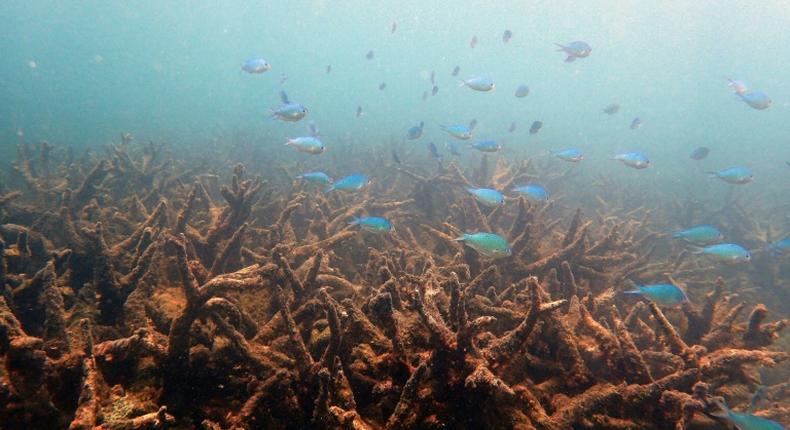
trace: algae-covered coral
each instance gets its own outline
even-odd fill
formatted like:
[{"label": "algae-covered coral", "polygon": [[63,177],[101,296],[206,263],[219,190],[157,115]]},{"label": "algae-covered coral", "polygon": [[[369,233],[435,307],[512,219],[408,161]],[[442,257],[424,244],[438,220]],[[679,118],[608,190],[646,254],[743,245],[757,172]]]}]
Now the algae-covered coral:
[{"label": "algae-covered coral", "polygon": [[[574,205],[527,201],[523,196],[493,208],[480,205],[463,189],[475,183],[506,190],[539,174],[549,185],[579,181],[572,170],[558,171],[533,163],[481,157],[477,168],[404,162],[399,168],[383,157],[368,155],[368,170],[376,173],[373,184],[355,193],[327,192],[293,179],[292,165],[260,172],[216,159],[180,159],[161,145],[137,145],[128,134],[107,149],[104,154],[78,157],[45,142],[36,147],[20,143],[14,172],[6,172],[0,195],[0,287],[0,427],[137,429],[166,428],[542,429],[722,429],[715,402],[720,396],[737,409],[744,409],[761,383],[766,401],[755,403],[754,413],[786,424],[790,419],[790,399],[783,366],[790,354],[773,346],[788,321],[773,319],[761,300],[779,310],[787,295],[788,256],[756,255],[751,271],[717,267],[672,243],[665,232],[668,224],[689,222],[701,208],[677,200],[674,221],[645,204],[623,201],[622,185],[600,177],[591,182],[593,200]],[[674,308],[620,293],[639,283],[660,282],[682,286],[692,300]],[[483,258],[455,238],[468,231],[496,232],[510,242],[511,255],[495,260]],[[717,216],[741,237],[768,240],[774,231],[749,222],[748,207]],[[391,233],[363,233],[348,224],[354,215],[381,215],[393,222]],[[757,275],[773,279],[773,291],[749,289]],[[773,377],[761,378],[760,371],[779,365]]]}]

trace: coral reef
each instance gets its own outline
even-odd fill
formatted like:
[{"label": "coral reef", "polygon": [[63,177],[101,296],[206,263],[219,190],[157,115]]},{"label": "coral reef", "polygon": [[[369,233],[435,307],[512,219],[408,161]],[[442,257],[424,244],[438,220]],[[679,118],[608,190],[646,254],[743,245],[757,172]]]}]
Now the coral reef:
[{"label": "coral reef", "polygon": [[[724,425],[714,415],[716,397],[725,397],[731,406],[743,407],[762,383],[770,403],[755,413],[786,424],[790,422],[788,383],[761,381],[759,371],[787,361],[790,354],[774,344],[788,320],[774,320],[743,273],[730,269],[720,271],[674,245],[666,246],[664,218],[654,222],[651,208],[622,201],[610,183],[600,187],[591,211],[529,202],[522,197],[494,209],[480,207],[462,188],[473,183],[507,189],[538,174],[550,185],[576,180],[574,171],[544,171],[530,162],[511,164],[483,156],[477,169],[462,169],[459,164],[394,166],[380,157],[367,157],[378,173],[374,185],[354,194],[326,193],[292,180],[291,172],[272,169],[263,177],[251,177],[242,164],[229,169],[219,161],[167,160],[165,145],[139,145],[126,133],[118,145],[108,145],[104,155],[87,154],[80,159],[44,141],[36,156],[28,145],[20,144],[14,170],[0,189],[0,422],[2,428],[137,429],[179,428],[354,429],[715,429]],[[673,309],[619,293],[635,283],[667,281],[685,288],[692,300]],[[510,258],[488,261],[454,240],[462,231],[498,232],[513,245]],[[377,235],[357,231],[346,221],[360,213],[383,214],[396,226],[391,234]],[[774,279],[786,278],[788,260],[764,257],[753,263]],[[744,223],[746,208],[729,215],[748,234],[770,239],[775,232]],[[693,210],[673,212],[694,220]]]}]

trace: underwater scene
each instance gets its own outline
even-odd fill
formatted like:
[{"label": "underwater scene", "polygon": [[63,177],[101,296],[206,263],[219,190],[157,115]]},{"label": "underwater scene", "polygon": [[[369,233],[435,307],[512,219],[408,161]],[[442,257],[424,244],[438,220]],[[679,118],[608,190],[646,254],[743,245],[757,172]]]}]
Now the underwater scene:
[{"label": "underwater scene", "polygon": [[788,0],[700,1],[352,0],[6,1],[0,2],[0,329],[0,429],[298,429],[739,430],[784,429],[790,425],[790,12]]}]

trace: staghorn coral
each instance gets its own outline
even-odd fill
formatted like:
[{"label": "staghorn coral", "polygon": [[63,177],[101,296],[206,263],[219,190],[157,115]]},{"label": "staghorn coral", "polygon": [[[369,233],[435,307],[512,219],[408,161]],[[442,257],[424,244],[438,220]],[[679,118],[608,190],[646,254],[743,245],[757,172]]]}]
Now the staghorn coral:
[{"label": "staghorn coral", "polygon": [[[758,384],[757,369],[783,365],[790,355],[774,345],[788,321],[771,321],[769,308],[741,295],[742,275],[715,278],[709,266],[691,259],[686,251],[666,249],[650,207],[632,205],[606,190],[616,186],[601,177],[593,211],[530,202],[524,199],[495,209],[482,208],[462,191],[472,181],[502,189],[539,174],[530,161],[514,165],[482,156],[478,169],[465,170],[454,162],[430,172],[415,165],[392,170],[382,159],[370,158],[393,187],[377,186],[358,195],[322,194],[271,172],[251,180],[242,164],[231,169],[228,186],[221,186],[224,166],[175,159],[162,162],[164,145],[138,145],[126,134],[121,144],[107,147],[108,159],[64,160],[52,145],[42,143],[37,161],[30,149],[20,145],[16,166],[18,190],[0,194],[0,422],[11,427],[135,429],[160,428],[500,428],[552,430],[596,428],[715,429],[713,396],[725,396],[732,405],[744,405]],[[678,309],[664,308],[619,294],[633,283],[665,278],[686,288],[693,300]],[[512,257],[489,262],[454,240],[460,232],[483,229],[499,233],[512,243]],[[395,221],[395,232],[384,236],[366,235],[346,225],[350,215],[380,213]],[[788,418],[787,388],[768,381],[771,404],[757,413],[782,421]],[[570,171],[542,173],[549,184],[576,180]]]}]

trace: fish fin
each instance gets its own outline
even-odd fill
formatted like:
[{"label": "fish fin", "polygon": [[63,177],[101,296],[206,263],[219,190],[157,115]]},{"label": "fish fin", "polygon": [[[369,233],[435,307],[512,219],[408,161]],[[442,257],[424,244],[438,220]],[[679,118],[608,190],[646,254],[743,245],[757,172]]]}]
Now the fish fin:
[{"label": "fish fin", "polygon": [[720,409],[719,411],[711,412],[710,415],[720,418],[729,418],[730,410],[726,403],[723,399],[719,398],[714,398],[713,401]]},{"label": "fish fin", "polygon": [[282,103],[286,104],[290,103],[287,93],[283,90],[281,90],[280,93],[280,98],[282,102]]},{"label": "fish fin", "polygon": [[353,221],[348,222],[349,225],[355,225],[359,224],[360,220],[360,218],[352,215]]},{"label": "fish fin", "polygon": [[746,412],[751,414],[759,402],[765,395],[765,385],[759,385],[752,397],[750,401],[750,404]]},{"label": "fish fin", "polygon": [[458,87],[462,87],[466,86],[466,82],[462,80],[459,84]]},{"label": "fish fin", "polygon": [[554,44],[558,47],[560,48],[556,51],[563,51],[563,52],[567,50],[567,46],[566,48],[564,45],[557,43]]},{"label": "fish fin", "polygon": [[465,241],[467,239],[467,235],[465,234],[457,238],[453,239],[453,241]]}]

